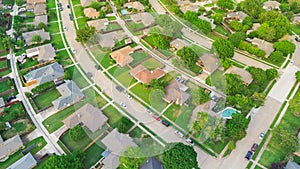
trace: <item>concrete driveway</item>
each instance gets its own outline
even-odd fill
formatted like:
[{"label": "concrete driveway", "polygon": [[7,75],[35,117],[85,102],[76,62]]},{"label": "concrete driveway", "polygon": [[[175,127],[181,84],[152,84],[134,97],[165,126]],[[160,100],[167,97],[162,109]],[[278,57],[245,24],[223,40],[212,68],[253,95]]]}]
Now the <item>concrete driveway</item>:
[{"label": "concrete driveway", "polygon": [[260,68],[264,70],[266,70],[270,68],[272,68],[272,67],[267,65],[255,60],[243,55],[239,53],[235,52],[234,55],[233,59],[242,63],[246,64],[248,66],[252,66]]}]

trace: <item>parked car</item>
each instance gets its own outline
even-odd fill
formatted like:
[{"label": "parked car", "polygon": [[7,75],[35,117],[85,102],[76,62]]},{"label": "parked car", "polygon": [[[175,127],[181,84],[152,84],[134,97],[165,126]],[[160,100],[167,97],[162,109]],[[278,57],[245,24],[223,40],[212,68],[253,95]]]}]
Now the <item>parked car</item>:
[{"label": "parked car", "polygon": [[126,109],[127,107],[128,106],[124,103],[121,103],[121,106]]},{"label": "parked car", "polygon": [[116,86],[115,88],[120,92],[124,91],[124,89],[120,86]]},{"label": "parked car", "polygon": [[298,42],[300,42],[300,38],[297,36],[296,35],[295,40]]},{"label": "parked car", "polygon": [[212,109],[212,111],[217,112],[219,111],[219,108],[216,104]]},{"label": "parked car", "polygon": [[14,99],[16,99],[16,96],[10,96],[6,99],[7,103]]},{"label": "parked car", "polygon": [[192,146],[194,146],[194,142],[189,138],[187,138],[186,141],[187,142]]},{"label": "parked car", "polygon": [[94,76],[93,75],[91,72],[87,72],[87,74],[90,78]]},{"label": "parked car", "polygon": [[262,131],[259,136],[259,139],[263,139],[263,138],[265,135],[264,131],[263,133]]},{"label": "parked car", "polygon": [[95,68],[96,70],[100,70],[100,66],[99,65],[95,65]]},{"label": "parked car", "polygon": [[160,121],[161,120],[159,116],[153,114],[152,116],[155,120]]},{"label": "parked car", "polygon": [[184,134],[177,130],[176,129],[175,134],[176,134],[180,136],[181,138],[184,137]]},{"label": "parked car", "polygon": [[160,122],[167,127],[171,126],[170,125],[167,121],[163,120]]},{"label": "parked car", "polygon": [[68,30],[67,29],[66,26],[63,27],[64,31]]},{"label": "parked car", "polygon": [[128,94],[127,93],[127,98],[130,100],[132,100],[132,97]]},{"label": "parked car", "polygon": [[150,114],[152,113],[151,109],[147,108],[146,107],[145,111]]},{"label": "parked car", "polygon": [[256,144],[255,142],[251,148],[251,151],[255,152],[257,150],[258,146],[257,142]]},{"label": "parked car", "polygon": [[70,8],[70,5],[67,5],[67,8]]},{"label": "parked car", "polygon": [[72,52],[74,54],[76,54],[76,51],[73,47]]},{"label": "parked car", "polygon": [[253,155],[253,152],[252,151],[248,151],[245,157],[247,160],[250,160],[252,155]]},{"label": "parked car", "polygon": [[69,17],[72,22],[73,20],[73,18],[71,14],[69,14]]}]

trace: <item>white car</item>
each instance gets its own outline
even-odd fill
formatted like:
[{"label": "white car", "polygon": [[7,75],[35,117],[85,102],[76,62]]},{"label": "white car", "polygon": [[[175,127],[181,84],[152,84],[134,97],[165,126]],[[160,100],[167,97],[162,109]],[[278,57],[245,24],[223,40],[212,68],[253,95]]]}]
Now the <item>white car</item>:
[{"label": "white car", "polygon": [[259,139],[263,139],[263,138],[265,135],[264,131],[263,133],[262,131],[259,136]]},{"label": "white car", "polygon": [[63,28],[66,32],[67,29],[65,25]]},{"label": "white car", "polygon": [[128,106],[124,103],[121,103],[121,106],[126,109],[127,107]]},{"label": "white car", "polygon": [[127,93],[127,98],[130,100],[132,100],[132,97],[128,94]]},{"label": "white car", "polygon": [[73,47],[72,52],[74,54],[76,54],[76,51]]},{"label": "white car", "polygon": [[152,114],[152,113],[151,109],[147,108],[146,107],[145,111],[150,114]]},{"label": "white car", "polygon": [[176,129],[175,134],[176,134],[180,136],[181,138],[184,137],[184,134],[177,130]]},{"label": "white car", "polygon": [[187,142],[192,146],[194,146],[194,142],[189,138],[187,138],[186,141]]}]

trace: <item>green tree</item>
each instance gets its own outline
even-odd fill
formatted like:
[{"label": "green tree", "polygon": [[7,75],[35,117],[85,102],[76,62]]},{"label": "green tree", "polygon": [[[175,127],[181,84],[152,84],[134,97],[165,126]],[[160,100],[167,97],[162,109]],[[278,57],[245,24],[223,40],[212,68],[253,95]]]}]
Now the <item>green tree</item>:
[{"label": "green tree", "polygon": [[231,21],[229,25],[230,27],[231,28],[236,31],[238,32],[243,31],[243,24],[237,21],[238,20],[234,20],[232,21]]},{"label": "green tree", "polygon": [[209,22],[205,20],[199,19],[198,17],[198,13],[189,11],[187,11],[184,15],[184,19],[188,20],[189,21],[197,27],[205,34],[209,33],[210,32],[212,28]]},{"label": "green tree", "polygon": [[43,30],[47,31],[48,27],[45,23],[41,22],[38,24],[38,29],[45,29]]},{"label": "green tree", "polygon": [[93,8],[98,11],[100,11],[102,6],[103,6],[102,3],[97,2],[93,1],[92,2],[89,6],[89,7]]},{"label": "green tree", "polygon": [[174,142],[173,144],[169,144],[166,149],[168,150],[162,154],[162,158],[163,164],[165,169],[173,169],[177,168],[184,169],[199,169],[197,161],[197,154],[191,146],[188,146],[182,143],[178,143],[174,145]]},{"label": "green tree", "polygon": [[286,57],[289,54],[293,54],[295,52],[296,46],[295,44],[289,41],[285,40],[284,41],[276,42],[274,44],[274,49],[275,47],[276,51],[278,51],[282,52]]},{"label": "green tree", "polygon": [[214,13],[216,14],[213,14],[212,18],[213,18],[215,23],[218,24],[222,23],[223,19],[223,15],[219,13]]},{"label": "green tree", "polygon": [[[165,35],[176,38],[181,36],[181,32],[182,26],[181,24],[177,22],[172,20],[168,15],[159,15],[156,20],[157,24],[158,24],[163,28],[163,32],[161,32]],[[154,28],[156,27],[151,27]]]},{"label": "green tree", "polygon": [[105,18],[106,16],[106,12],[104,10],[100,10],[99,13],[99,18]]},{"label": "green tree", "polygon": [[232,65],[232,61],[228,58],[224,58],[226,59],[221,59],[221,60],[220,62],[222,66],[225,70],[231,67]]},{"label": "green tree", "polygon": [[286,3],[284,3],[279,6],[279,7],[282,12],[286,12],[290,11],[290,5]]},{"label": "green tree", "polygon": [[300,71],[298,71],[295,73],[296,81],[299,82],[300,82]]},{"label": "green tree", "polygon": [[275,51],[271,53],[269,57],[269,58],[272,62],[279,63],[283,63],[285,59],[282,52],[279,51]]},{"label": "green tree", "polygon": [[82,29],[76,30],[76,41],[85,43],[86,42],[94,35],[96,31],[95,27],[91,27],[87,26],[86,27]]},{"label": "green tree", "polygon": [[196,61],[197,63],[198,57],[198,56],[191,48],[187,47],[183,47],[182,49],[178,50],[176,54],[183,60],[185,64],[186,64],[190,67],[194,65],[195,65]]},{"label": "green tree", "polygon": [[231,0],[218,0],[216,4],[218,4],[216,5],[222,9],[227,9],[231,10],[234,9],[233,1]]},{"label": "green tree", "polygon": [[227,90],[227,94],[230,95],[234,95],[242,93],[244,89],[243,81],[242,81],[240,76],[238,75],[229,73],[229,74],[224,75],[226,76]]},{"label": "green tree", "polygon": [[234,48],[233,44],[229,41],[224,39],[218,38],[220,39],[215,40],[212,45],[217,54],[219,58],[223,59],[228,58],[232,58],[234,54]]},{"label": "green tree", "polygon": [[265,40],[270,42],[274,40],[275,38],[275,33],[276,35],[274,27],[270,27],[268,23],[263,23],[257,30],[258,37],[259,37]]},{"label": "green tree", "polygon": [[208,121],[209,116],[208,113],[204,112],[198,112],[197,117],[197,118],[193,124],[192,129],[199,133],[200,133],[205,126]]},{"label": "green tree", "polygon": [[86,134],[83,128],[79,125],[76,126],[71,129],[70,129],[69,133],[72,140],[76,141],[80,141],[82,139],[86,136]]},{"label": "green tree", "polygon": [[267,69],[266,72],[266,73],[268,80],[272,80],[279,77],[279,74],[277,70],[273,68],[269,68],[271,69]]},{"label": "green tree", "polygon": [[146,160],[145,156],[142,151],[139,147],[129,147],[121,154],[120,158],[120,162],[119,169],[139,169],[139,168]]},{"label": "green tree", "polygon": [[236,47],[238,47],[240,43],[240,42],[245,40],[247,35],[243,32],[236,32],[232,34],[229,36],[229,41]]},{"label": "green tree", "polygon": [[39,43],[43,40],[42,39],[40,35],[33,35],[32,38],[33,39],[30,41],[34,42]]},{"label": "green tree", "polygon": [[6,129],[6,125],[5,122],[0,122],[0,131],[4,131]]},{"label": "green tree", "polygon": [[243,25],[246,26],[247,26],[247,30],[251,28],[252,28],[253,24],[253,19],[251,18],[252,17],[246,16],[242,22]]},{"label": "green tree", "polygon": [[83,167],[83,161],[85,157],[83,153],[81,152],[76,152],[72,154],[64,155],[64,154],[60,156],[56,155],[50,156],[48,160],[46,161],[44,166],[42,167],[45,169],[51,169],[58,168],[56,169],[63,168],[80,169],[84,168]]},{"label": "green tree", "polygon": [[295,151],[297,146],[298,146],[298,140],[295,134],[294,135],[294,131],[290,131],[290,129],[286,126],[282,125],[279,125],[273,129],[272,132],[273,137],[275,137],[277,141],[278,139],[279,145],[280,145],[284,147],[284,148],[290,152],[290,153]]},{"label": "green tree", "polygon": [[245,0],[241,2],[238,6],[240,8],[250,16],[254,18],[255,19],[257,19],[259,16],[264,10],[262,7],[263,5],[262,6],[262,1],[260,0]]},{"label": "green tree", "polygon": [[251,97],[253,101],[255,107],[259,107],[263,105],[265,101],[266,97],[266,95],[267,94],[263,93],[254,92],[254,93]]},{"label": "green tree", "polygon": [[246,119],[241,113],[235,113],[237,114],[232,114],[232,119],[226,121],[225,128],[226,126],[226,135],[232,139],[236,141],[242,139],[246,134],[246,130],[250,121],[250,119]]}]

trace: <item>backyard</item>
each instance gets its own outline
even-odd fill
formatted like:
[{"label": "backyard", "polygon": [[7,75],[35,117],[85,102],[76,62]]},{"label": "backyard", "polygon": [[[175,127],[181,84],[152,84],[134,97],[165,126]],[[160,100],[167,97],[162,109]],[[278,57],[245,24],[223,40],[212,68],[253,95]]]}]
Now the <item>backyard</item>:
[{"label": "backyard", "polygon": [[39,110],[42,110],[46,108],[51,106],[52,105],[52,101],[53,101],[60,97],[61,96],[57,89],[55,88],[53,88],[49,90],[39,94],[35,97],[33,99],[36,105]]},{"label": "backyard", "polygon": [[29,68],[34,66],[38,64],[39,63],[37,59],[29,58],[27,58],[25,62],[22,64],[20,64],[20,68],[23,69]]},{"label": "backyard", "polygon": [[7,91],[13,88],[13,84],[11,80],[9,79],[7,80],[6,80],[2,82],[0,82],[0,93]]},{"label": "backyard", "polygon": [[153,70],[157,68],[162,68],[163,66],[163,64],[158,61],[157,60],[153,58],[150,58],[148,59],[141,63],[141,64],[147,68],[149,70]]},{"label": "backyard", "polygon": [[133,59],[133,60],[130,64],[130,66],[134,67],[135,66],[140,63],[144,60],[148,58],[149,57],[147,53],[139,51],[132,53],[131,56]]},{"label": "backyard", "polygon": [[4,60],[0,61],[0,69],[8,67],[7,66],[7,60]]},{"label": "backyard", "polygon": [[67,66],[72,64],[73,63],[69,56],[67,51],[66,50],[62,50],[56,53],[56,61],[63,66]]}]

